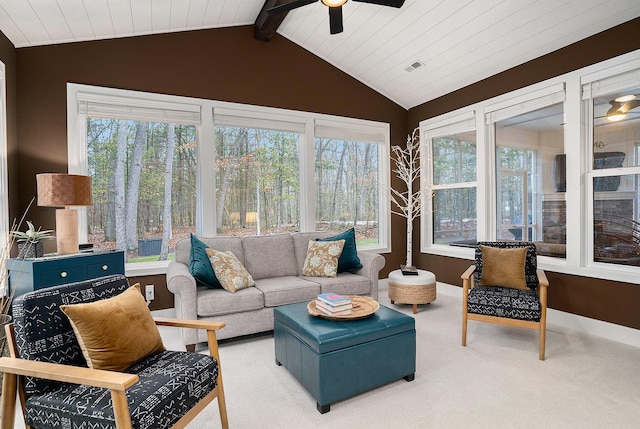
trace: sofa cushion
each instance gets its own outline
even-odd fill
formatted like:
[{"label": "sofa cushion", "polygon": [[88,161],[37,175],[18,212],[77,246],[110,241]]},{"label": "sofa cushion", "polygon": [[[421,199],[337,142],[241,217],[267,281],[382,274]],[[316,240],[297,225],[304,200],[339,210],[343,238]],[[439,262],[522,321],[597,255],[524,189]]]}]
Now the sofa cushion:
[{"label": "sofa cushion", "polygon": [[334,236],[326,238],[318,238],[317,241],[329,241],[346,240],[338,262],[338,273],[357,271],[363,267],[359,258],[358,259],[354,228],[350,228],[349,230]]},{"label": "sofa cushion", "polygon": [[88,365],[91,368],[118,371],[124,370],[136,362],[152,354],[165,350],[162,339],[151,314],[140,291],[140,284],[135,284],[120,294],[110,298],[93,302],[65,305],[59,306],[70,321]]},{"label": "sofa cushion", "polygon": [[[244,258],[241,237],[228,236],[222,236],[218,237],[198,237],[198,239],[208,247],[213,248],[219,251],[232,251],[237,258],[244,264]],[[175,261],[189,266],[190,262],[191,244],[191,238],[187,237],[177,241],[175,248]]]},{"label": "sofa cushion", "polygon": [[336,277],[338,269],[338,261],[343,249],[345,240],[340,240],[336,241],[324,242],[309,241],[307,254],[303,268],[302,274],[306,276],[325,277]]},{"label": "sofa cushion", "polygon": [[370,295],[370,282],[368,277],[351,273],[339,273],[336,278],[320,277],[303,277],[304,279],[320,284],[320,293],[324,293],[333,292],[342,295]]},{"label": "sofa cushion", "polygon": [[279,234],[277,235],[253,236],[247,236],[242,238],[245,260],[244,265],[249,272],[256,281],[260,279],[287,276],[293,276],[297,275],[297,267],[292,238],[290,234]]},{"label": "sofa cushion", "polygon": [[195,235],[191,234],[190,237],[191,247],[189,267],[189,271],[196,281],[197,284],[212,288],[220,288],[222,287],[216,276],[206,251],[208,246],[197,238]]},{"label": "sofa cushion", "polygon": [[328,238],[336,234],[330,232],[317,231],[313,232],[298,232],[291,234],[294,245],[294,250],[297,263],[297,275],[301,275],[308,248],[308,243],[311,241],[315,241],[320,238]]},{"label": "sofa cushion", "polygon": [[[126,390],[126,394],[131,416],[133,428],[163,428],[172,426],[204,397],[216,387],[218,364],[214,357],[202,354],[172,351],[165,351],[149,357],[130,367],[126,372],[139,375],[139,381]],[[66,383],[54,391],[28,398],[26,423],[33,427],[49,427],[75,429],[86,428],[115,428],[115,420],[110,391],[107,389]]]},{"label": "sofa cushion", "polygon": [[229,292],[223,289],[208,289],[199,287],[197,297],[197,317],[203,317],[216,316],[221,315],[262,309],[264,306],[264,300],[263,293],[259,290],[253,287],[240,290],[235,293]]},{"label": "sofa cushion", "polygon": [[209,248],[206,250],[215,273],[223,288],[227,291],[234,293],[239,290],[256,285],[253,278],[235,256],[231,251],[222,252]]},{"label": "sofa cushion", "polygon": [[286,277],[267,278],[256,280],[256,288],[260,290],[264,295],[264,303],[265,307],[273,307],[281,305],[314,300],[320,292],[320,284],[295,276],[284,276]]}]

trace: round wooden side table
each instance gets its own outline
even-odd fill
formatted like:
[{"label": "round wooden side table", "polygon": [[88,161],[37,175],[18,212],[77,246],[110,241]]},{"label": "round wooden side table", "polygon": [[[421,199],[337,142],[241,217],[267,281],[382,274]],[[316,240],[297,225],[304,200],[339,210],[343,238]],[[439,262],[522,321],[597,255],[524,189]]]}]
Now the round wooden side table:
[{"label": "round wooden side table", "polygon": [[435,276],[432,272],[423,270],[418,270],[418,275],[403,275],[401,270],[394,270],[389,274],[388,281],[388,295],[393,305],[396,302],[407,304],[413,304],[413,314],[417,314],[417,305],[430,303],[436,300],[436,280]]}]

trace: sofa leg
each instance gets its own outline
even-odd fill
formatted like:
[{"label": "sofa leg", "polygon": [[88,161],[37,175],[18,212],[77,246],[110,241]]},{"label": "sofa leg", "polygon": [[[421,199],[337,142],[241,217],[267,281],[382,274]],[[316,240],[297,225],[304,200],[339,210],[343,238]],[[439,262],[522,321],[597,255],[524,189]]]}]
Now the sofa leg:
[{"label": "sofa leg", "polygon": [[185,346],[187,352],[194,353],[195,351],[196,344],[189,344]]}]

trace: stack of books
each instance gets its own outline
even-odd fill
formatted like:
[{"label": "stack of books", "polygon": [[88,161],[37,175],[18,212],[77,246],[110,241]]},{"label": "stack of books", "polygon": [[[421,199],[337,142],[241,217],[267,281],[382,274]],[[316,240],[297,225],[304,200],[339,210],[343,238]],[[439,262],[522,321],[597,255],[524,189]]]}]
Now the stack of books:
[{"label": "stack of books", "polygon": [[330,316],[342,316],[351,314],[353,307],[352,300],[348,297],[333,293],[325,293],[317,296],[316,303],[316,309]]}]

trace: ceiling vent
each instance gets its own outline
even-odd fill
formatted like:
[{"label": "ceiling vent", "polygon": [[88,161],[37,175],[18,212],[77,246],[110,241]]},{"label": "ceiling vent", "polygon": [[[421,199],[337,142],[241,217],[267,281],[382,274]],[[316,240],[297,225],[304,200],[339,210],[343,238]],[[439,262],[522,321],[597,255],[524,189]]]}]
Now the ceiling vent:
[{"label": "ceiling vent", "polygon": [[417,60],[409,66],[405,68],[405,71],[409,72],[413,71],[418,68],[424,66],[424,62],[423,64],[422,62]]}]

